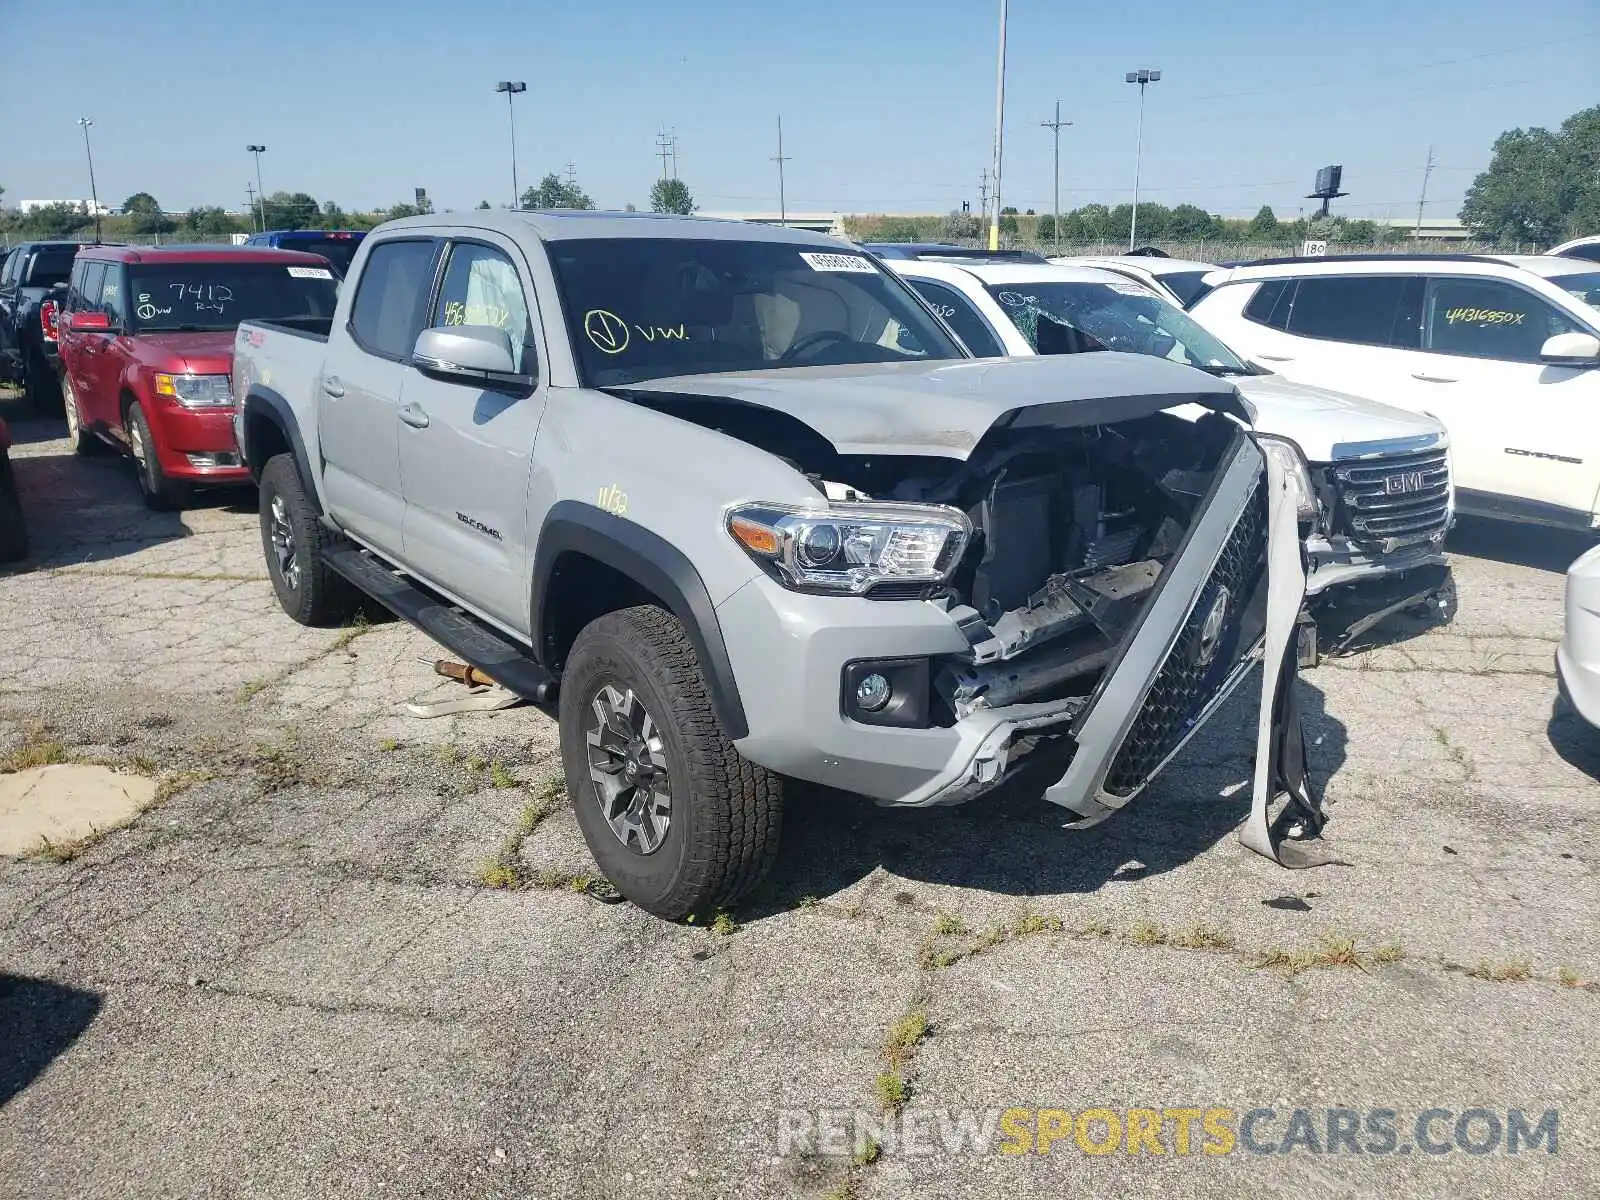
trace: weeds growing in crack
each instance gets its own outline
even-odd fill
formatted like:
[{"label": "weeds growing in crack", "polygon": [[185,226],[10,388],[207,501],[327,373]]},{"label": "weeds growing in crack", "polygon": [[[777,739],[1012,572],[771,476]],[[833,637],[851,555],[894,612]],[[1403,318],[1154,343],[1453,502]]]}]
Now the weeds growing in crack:
[{"label": "weeds growing in crack", "polygon": [[70,760],[70,753],[67,746],[52,736],[46,727],[36,724],[30,724],[25,727],[22,744],[0,758],[0,774],[12,773],[33,768],[64,763]]},{"label": "weeds growing in crack", "polygon": [[1564,966],[1559,969],[1558,976],[1559,981],[1564,987],[1576,989],[1582,985],[1582,979],[1578,971],[1569,966]]},{"label": "weeds growing in crack", "polygon": [[530,887],[545,890],[568,889],[582,891],[590,885],[590,877],[555,871],[541,871],[529,876],[522,862],[521,853],[526,840],[555,809],[557,800],[564,792],[564,778],[558,775],[543,780],[533,789],[530,800],[520,811],[515,829],[505,839],[495,857],[484,864],[479,873],[480,882],[489,887],[506,890],[519,890]]},{"label": "weeds growing in crack", "polygon": [[348,650],[349,646],[358,638],[371,630],[371,622],[365,610],[358,610],[348,623],[341,631],[331,647],[330,651]]},{"label": "weeds growing in crack", "polygon": [[378,748],[381,752],[388,753],[392,753],[398,750],[400,745],[399,740],[392,738],[383,738],[378,743]]},{"label": "weeds growing in crack", "polygon": [[730,937],[739,930],[740,926],[727,909],[719,909],[710,925],[710,929],[713,934],[724,937]]},{"label": "weeds growing in crack", "polygon": [[885,1068],[875,1079],[875,1090],[881,1107],[887,1112],[896,1112],[904,1105],[910,1093],[908,1081],[909,1069],[921,1044],[929,1033],[929,1024],[925,1002],[920,996],[913,1000],[904,1013],[893,1022],[886,1033],[880,1053]]},{"label": "weeds growing in crack", "polygon": [[497,759],[489,764],[490,785],[497,789],[512,789],[517,787],[518,783],[511,771]]},{"label": "weeds growing in crack", "polygon": [[1467,974],[1472,978],[1495,982],[1527,982],[1532,976],[1532,961],[1527,959],[1518,959],[1500,962],[1481,961],[1468,970]]},{"label": "weeds growing in crack", "polygon": [[247,703],[270,686],[273,680],[268,679],[257,679],[248,681],[239,687],[235,694],[237,700],[241,703]]}]

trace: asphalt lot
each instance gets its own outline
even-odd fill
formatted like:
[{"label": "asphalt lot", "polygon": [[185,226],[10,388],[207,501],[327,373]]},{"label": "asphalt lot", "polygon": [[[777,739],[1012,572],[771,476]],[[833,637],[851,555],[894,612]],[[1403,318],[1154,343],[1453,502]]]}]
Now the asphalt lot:
[{"label": "asphalt lot", "polygon": [[[282,617],[266,582],[250,494],[216,494],[180,517],[147,513],[125,462],[72,457],[57,424],[15,421],[16,457],[36,558],[0,578],[0,755],[24,747],[119,763],[161,779],[163,800],[71,861],[0,859],[0,1196],[821,1196],[1562,1196],[1600,1193],[1597,888],[1600,734],[1552,711],[1563,567],[1582,547],[1570,539],[1463,525],[1452,543],[1461,602],[1457,621],[1316,668],[1304,680],[1314,767],[1332,802],[1331,865],[1293,874],[1248,853],[1232,837],[1246,809],[1251,687],[1121,820],[1069,834],[1026,787],[954,812],[884,813],[838,795],[797,795],[775,877],[719,927],[670,925],[574,889],[592,866],[561,796],[553,726],[532,708],[418,721],[402,702],[440,693],[428,639],[394,621],[314,632]],[[1080,1152],[1072,1136],[1025,1156],[889,1140],[875,1162],[779,1149],[821,1109],[879,1111],[885,1073],[905,1084],[911,1125],[964,1109],[1269,1108],[1257,1144],[1286,1140],[1291,1109],[1396,1109],[1402,1144],[1423,1109],[1559,1112],[1558,1152],[1318,1153],[1177,1154]]]}]

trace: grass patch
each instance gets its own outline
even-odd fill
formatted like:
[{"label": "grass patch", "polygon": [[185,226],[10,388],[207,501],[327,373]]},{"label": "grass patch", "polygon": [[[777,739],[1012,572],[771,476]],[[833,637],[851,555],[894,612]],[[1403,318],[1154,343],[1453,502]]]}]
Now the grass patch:
[{"label": "grass patch", "polygon": [[241,703],[247,703],[270,686],[272,681],[269,679],[249,680],[236,690],[236,699]]},{"label": "grass patch", "polygon": [[59,841],[53,841],[47,837],[41,837],[40,844],[30,856],[59,865],[64,865],[77,859],[105,834],[111,830],[91,827],[91,832],[78,838]]},{"label": "grass patch", "polygon": [[22,744],[0,758],[0,773],[12,773],[33,768],[69,762],[70,753],[66,745],[50,735],[47,729],[41,726],[32,725],[25,728]]},{"label": "grass patch", "polygon": [[132,770],[139,774],[149,777],[159,774],[160,770],[159,764],[150,756],[141,753],[133,756],[129,763]]},{"label": "grass patch", "polygon": [[1254,967],[1278,970],[1291,977],[1307,970],[1346,968],[1367,971],[1372,964],[1388,965],[1399,961],[1405,956],[1399,944],[1389,943],[1370,952],[1362,951],[1353,937],[1337,934],[1327,934],[1311,949],[1289,950],[1274,948],[1258,952],[1252,961]]},{"label": "grass patch", "polygon": [[207,770],[194,770],[169,774],[161,778],[154,795],[151,807],[163,803],[180,793],[192,787],[211,781],[216,777],[214,772]]},{"label": "grass patch", "polygon": [[381,752],[388,753],[392,753],[398,750],[400,745],[399,740],[392,738],[383,738],[378,743],[378,748]]},{"label": "grass patch", "polygon": [[523,880],[518,870],[511,865],[503,861],[496,860],[485,864],[479,875],[479,880],[487,887],[504,890],[519,890],[523,885]]},{"label": "grass patch", "polygon": [[796,904],[796,908],[802,910],[814,909],[820,906],[821,902],[818,897],[809,894],[800,897]]},{"label": "grass patch", "polygon": [[1064,925],[1060,918],[1047,916],[1026,910],[1013,925],[1011,931],[1015,937],[1023,937],[1043,933],[1058,933],[1063,931]]},{"label": "grass patch", "polygon": [[1532,976],[1532,961],[1527,959],[1518,959],[1499,962],[1481,961],[1467,972],[1470,977],[1482,980],[1496,982],[1527,982]]},{"label": "grass patch", "polygon": [[1402,961],[1404,957],[1404,951],[1398,943],[1388,943],[1377,948],[1373,954],[1373,961],[1378,964],[1389,965]]},{"label": "grass patch", "polygon": [[1559,969],[1558,979],[1562,986],[1569,988],[1579,988],[1582,984],[1582,979],[1578,971],[1568,966],[1564,966]]},{"label": "grass patch", "polygon": [[501,762],[496,760],[490,763],[489,771],[491,785],[498,789],[510,789],[518,786],[517,781],[508,768]]},{"label": "grass patch", "polygon": [[1172,933],[1166,944],[1181,949],[1219,951],[1227,951],[1235,948],[1236,940],[1231,932],[1225,929],[1208,925],[1202,922],[1198,923]]},{"label": "grass patch", "polygon": [[965,923],[958,917],[950,914],[942,913],[935,918],[933,925],[933,932],[942,936],[957,936],[966,933],[967,929]]},{"label": "grass patch", "polygon": [[728,937],[737,932],[740,926],[727,910],[721,909],[716,914],[710,926],[711,933],[719,936]]},{"label": "grass patch", "polygon": [[341,631],[331,647],[333,651],[346,650],[358,638],[368,632],[372,626],[365,611],[359,609],[348,623]]},{"label": "grass patch", "polygon": [[897,1111],[904,1105],[909,1095],[909,1089],[904,1079],[897,1072],[888,1071],[880,1073],[876,1078],[875,1090],[881,1107],[886,1111],[892,1112]]},{"label": "grass patch", "polygon": [[867,1137],[852,1157],[852,1166],[859,1168],[867,1166],[877,1161],[881,1155],[882,1149],[881,1145],[875,1138]]},{"label": "grass patch", "polygon": [[461,758],[460,750],[452,743],[445,743],[435,747],[435,756],[441,765],[448,766],[456,764]]},{"label": "grass patch", "polygon": [[1131,926],[1126,939],[1132,944],[1142,946],[1152,946],[1167,945],[1169,938],[1168,931],[1160,924],[1142,919]]}]

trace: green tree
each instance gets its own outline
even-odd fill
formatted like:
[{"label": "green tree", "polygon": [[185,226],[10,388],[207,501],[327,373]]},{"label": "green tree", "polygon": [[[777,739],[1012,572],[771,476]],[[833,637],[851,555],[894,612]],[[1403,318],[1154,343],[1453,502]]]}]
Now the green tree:
[{"label": "green tree", "polygon": [[1600,109],[1600,104],[1567,117],[1555,134],[1541,127],[1508,130],[1495,140],[1489,167],[1476,177],[1467,194],[1459,216],[1474,234],[1490,239],[1550,243],[1600,227]]},{"label": "green tree", "polygon": [[1249,223],[1248,232],[1251,236],[1259,238],[1270,238],[1278,231],[1278,221],[1272,208],[1267,205],[1263,205]]},{"label": "green tree", "polygon": [[1039,216],[1036,226],[1036,237],[1041,241],[1053,240],[1055,235],[1055,218],[1053,214],[1048,213]]},{"label": "green tree", "polygon": [[47,239],[65,238],[92,227],[93,218],[81,203],[62,202],[35,207],[23,215],[18,223],[19,231],[26,236]]},{"label": "green tree", "polygon": [[189,211],[182,220],[182,227],[185,232],[198,236],[221,236],[244,231],[239,220],[227,213],[221,207],[202,207]]},{"label": "green tree", "polygon": [[1003,209],[999,219],[999,231],[1004,234],[1011,235],[1017,235],[1019,224],[1017,219],[1016,210],[1012,209]]},{"label": "green tree", "polygon": [[538,186],[527,189],[521,197],[521,207],[525,209],[573,209],[592,210],[595,206],[593,200],[574,182],[564,182],[554,173],[549,173],[543,178]]},{"label": "green tree", "polygon": [[122,204],[122,211],[127,220],[128,232],[137,235],[162,234],[172,232],[178,228],[177,222],[166,216],[155,198],[150,193],[142,191],[129,196]]},{"label": "green tree", "polygon": [[261,205],[267,229],[286,229],[316,227],[321,211],[319,203],[311,196],[303,192],[291,193],[280,191],[269,195]]},{"label": "green tree", "polygon": [[969,212],[953,212],[942,218],[941,229],[941,236],[947,239],[972,239],[980,236],[981,228],[978,218]]},{"label": "green tree", "polygon": [[650,193],[651,211],[658,213],[668,213],[682,215],[692,214],[695,206],[692,195],[686,185],[677,178],[655,180]]},{"label": "green tree", "polygon": [[[1204,240],[1220,236],[1221,222],[1203,209],[1193,204],[1182,204],[1175,207],[1167,214],[1163,234],[1169,238],[1188,240]],[[1141,227],[1145,223],[1141,212]]]}]

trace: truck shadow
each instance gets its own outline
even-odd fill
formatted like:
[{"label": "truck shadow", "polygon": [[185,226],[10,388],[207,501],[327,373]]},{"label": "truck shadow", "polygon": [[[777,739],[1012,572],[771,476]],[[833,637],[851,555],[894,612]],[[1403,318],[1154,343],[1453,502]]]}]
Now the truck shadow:
[{"label": "truck shadow", "polygon": [[1592,727],[1576,712],[1559,698],[1553,704],[1546,735],[1552,747],[1563,761],[1592,778],[1600,780],[1600,731]]},{"label": "truck shadow", "polygon": [[1447,539],[1446,548],[1452,554],[1492,560],[1563,575],[1572,562],[1596,543],[1594,534],[1510,522],[1461,517]]},{"label": "truck shadow", "polygon": [[[1243,687],[1149,789],[1118,815],[1085,831],[1061,828],[1066,812],[1043,800],[1043,792],[1062,770],[1022,772],[995,792],[960,808],[898,811],[881,809],[860,798],[826,789],[793,785],[783,848],[769,881],[742,911],[752,918],[793,907],[807,896],[825,897],[859,882],[879,867],[901,879],[1023,896],[1093,893],[1108,884],[1139,879],[1183,867],[1233,833],[1249,813],[1258,687]],[[1326,711],[1323,692],[1304,678],[1300,684],[1307,748],[1314,780],[1322,787],[1346,759],[1346,727]]]},{"label": "truck shadow", "polygon": [[101,994],[29,977],[0,972],[0,1045],[7,1049],[0,1057],[0,1109],[31,1084],[54,1060],[71,1047],[95,1019],[103,1003]]}]

